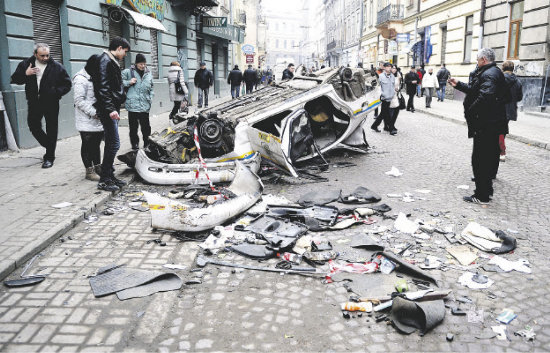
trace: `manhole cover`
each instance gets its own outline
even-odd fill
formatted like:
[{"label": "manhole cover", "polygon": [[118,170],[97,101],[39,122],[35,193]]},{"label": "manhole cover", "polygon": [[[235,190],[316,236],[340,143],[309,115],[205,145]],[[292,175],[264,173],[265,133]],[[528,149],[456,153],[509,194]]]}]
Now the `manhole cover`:
[{"label": "manhole cover", "polygon": [[0,159],[0,168],[9,168],[26,167],[38,164],[41,162],[41,158],[22,157],[24,158],[12,158]]}]

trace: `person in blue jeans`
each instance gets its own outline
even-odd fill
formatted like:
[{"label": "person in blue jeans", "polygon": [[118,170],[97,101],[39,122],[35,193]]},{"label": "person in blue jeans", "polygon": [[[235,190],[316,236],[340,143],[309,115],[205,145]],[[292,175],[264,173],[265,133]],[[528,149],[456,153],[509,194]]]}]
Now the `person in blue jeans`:
[{"label": "person in blue jeans", "polygon": [[437,73],[436,76],[439,84],[439,88],[437,90],[438,101],[439,101],[443,102],[445,97],[445,90],[447,82],[447,80],[451,77],[451,73],[446,68],[445,64],[442,64],[440,69]]},{"label": "person in blue jeans", "polygon": [[130,49],[130,44],[126,39],[119,37],[115,37],[110,42],[109,49],[97,57],[95,68],[90,74],[94,87],[96,113],[100,120],[103,126],[105,143],[100,179],[98,183],[98,189],[109,191],[118,191],[122,187],[126,185],[125,181],[119,179],[114,176],[114,160],[120,147],[120,141],[118,132],[118,128],[120,117],[120,108],[126,98],[119,64],[119,60],[122,60]]},{"label": "person in blue jeans", "polygon": [[234,70],[231,70],[228,76],[227,83],[230,84],[231,88],[231,93],[232,99],[238,98],[240,94],[240,90],[243,79],[243,75],[241,71],[238,66],[239,65],[235,65],[233,69]]}]

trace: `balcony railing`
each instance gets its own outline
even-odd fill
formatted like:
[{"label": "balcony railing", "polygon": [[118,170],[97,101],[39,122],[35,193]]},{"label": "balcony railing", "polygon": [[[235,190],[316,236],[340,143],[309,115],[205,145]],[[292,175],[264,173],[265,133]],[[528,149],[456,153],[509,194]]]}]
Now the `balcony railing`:
[{"label": "balcony railing", "polygon": [[383,9],[377,13],[377,25],[379,25],[391,21],[396,21],[404,19],[404,5],[396,4],[390,4]]},{"label": "balcony railing", "polygon": [[335,40],[327,44],[327,50],[330,50],[340,46],[340,42],[342,41],[339,40]]}]

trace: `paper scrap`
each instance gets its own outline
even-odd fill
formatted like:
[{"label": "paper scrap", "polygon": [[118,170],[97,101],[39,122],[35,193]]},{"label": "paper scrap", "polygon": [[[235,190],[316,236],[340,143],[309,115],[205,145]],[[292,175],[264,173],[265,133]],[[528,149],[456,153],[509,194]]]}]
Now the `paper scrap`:
[{"label": "paper scrap", "polygon": [[529,265],[528,260],[524,259],[520,259],[516,261],[511,261],[504,258],[500,256],[495,256],[487,263],[494,264],[501,268],[503,271],[508,272],[515,270],[516,271],[530,274],[532,271]]},{"label": "paper scrap", "polygon": [[403,233],[407,233],[412,234],[416,232],[420,226],[416,223],[408,220],[405,214],[401,212],[400,212],[394,224],[395,229]]},{"label": "paper scrap", "polygon": [[463,273],[459,279],[458,278],[458,283],[459,283],[467,287],[474,289],[484,289],[490,287],[494,282],[494,281],[490,279],[485,283],[478,283],[472,280],[472,278],[477,274],[468,271],[468,272]]},{"label": "paper scrap", "polygon": [[68,207],[73,205],[72,203],[68,202],[60,202],[62,203],[55,204],[50,207],[61,209],[62,208]]},{"label": "paper scrap", "polygon": [[404,175],[394,166],[392,166],[391,170],[387,172],[385,172],[385,174],[391,176],[398,177],[402,175]]}]

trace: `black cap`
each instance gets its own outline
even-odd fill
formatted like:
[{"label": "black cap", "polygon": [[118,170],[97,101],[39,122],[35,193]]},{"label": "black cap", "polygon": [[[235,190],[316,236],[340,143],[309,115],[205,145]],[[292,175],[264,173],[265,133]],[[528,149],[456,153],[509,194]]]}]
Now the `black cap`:
[{"label": "black cap", "polygon": [[383,65],[383,67],[390,67],[393,65],[391,63],[387,62],[386,61]]},{"label": "black cap", "polygon": [[140,53],[139,52],[136,56],[135,62],[136,64],[139,63],[146,63],[146,59],[144,55]]},{"label": "black cap", "polygon": [[206,63],[204,62],[200,62],[200,66],[206,66]]}]

